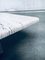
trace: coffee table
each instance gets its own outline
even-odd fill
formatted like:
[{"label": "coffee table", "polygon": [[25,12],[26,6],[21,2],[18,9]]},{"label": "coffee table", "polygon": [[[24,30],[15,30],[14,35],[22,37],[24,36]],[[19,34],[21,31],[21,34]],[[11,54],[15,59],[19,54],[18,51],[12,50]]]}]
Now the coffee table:
[{"label": "coffee table", "polygon": [[35,23],[39,21],[39,18],[38,17],[28,16],[19,15],[7,13],[0,13],[0,53],[4,52],[3,51],[1,45],[1,40],[6,37],[19,31],[25,28],[30,26]]}]

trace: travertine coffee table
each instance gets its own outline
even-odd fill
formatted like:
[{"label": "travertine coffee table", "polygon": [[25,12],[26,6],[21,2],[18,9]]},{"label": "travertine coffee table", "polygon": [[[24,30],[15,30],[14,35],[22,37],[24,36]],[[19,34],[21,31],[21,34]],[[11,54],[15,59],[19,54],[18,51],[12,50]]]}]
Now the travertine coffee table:
[{"label": "travertine coffee table", "polygon": [[[35,23],[39,21],[39,18],[38,17],[26,16],[13,14],[5,13],[0,13],[0,42],[1,40],[2,39],[6,37],[19,31]],[[0,54],[1,52],[1,41],[0,43]]]}]

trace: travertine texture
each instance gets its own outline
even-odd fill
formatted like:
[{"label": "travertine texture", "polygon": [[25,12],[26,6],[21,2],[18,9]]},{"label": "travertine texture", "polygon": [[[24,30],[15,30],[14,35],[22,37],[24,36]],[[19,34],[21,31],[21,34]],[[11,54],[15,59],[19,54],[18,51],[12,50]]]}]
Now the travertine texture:
[{"label": "travertine texture", "polygon": [[1,39],[10,35],[23,29],[39,21],[39,18],[35,17],[28,16],[18,15],[11,14],[7,13],[0,13],[0,39]]}]

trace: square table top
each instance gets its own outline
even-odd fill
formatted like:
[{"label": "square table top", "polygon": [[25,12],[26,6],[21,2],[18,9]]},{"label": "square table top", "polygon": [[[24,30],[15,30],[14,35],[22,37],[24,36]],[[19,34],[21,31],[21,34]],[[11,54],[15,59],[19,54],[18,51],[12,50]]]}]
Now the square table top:
[{"label": "square table top", "polygon": [[13,14],[7,13],[0,13],[0,39],[4,38],[19,31],[35,23],[39,21],[39,18],[38,17],[26,16]]}]

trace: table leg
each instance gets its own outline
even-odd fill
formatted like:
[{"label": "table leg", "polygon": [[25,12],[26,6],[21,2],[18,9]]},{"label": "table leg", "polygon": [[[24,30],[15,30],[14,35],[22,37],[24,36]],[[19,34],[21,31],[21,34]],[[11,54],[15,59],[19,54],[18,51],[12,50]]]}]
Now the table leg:
[{"label": "table leg", "polygon": [[0,56],[3,52],[2,45],[1,44],[1,40],[0,42]]}]

